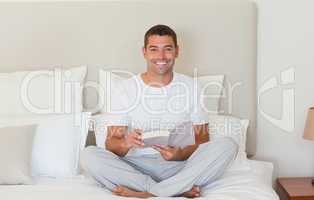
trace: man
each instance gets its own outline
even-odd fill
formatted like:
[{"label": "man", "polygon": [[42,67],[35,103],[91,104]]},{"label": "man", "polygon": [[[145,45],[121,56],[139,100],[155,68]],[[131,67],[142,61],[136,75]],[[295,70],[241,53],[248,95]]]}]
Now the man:
[{"label": "man", "polygon": [[[112,110],[118,111],[120,117],[129,120],[127,124],[117,123],[109,126],[105,143],[106,149],[91,147],[86,148],[82,156],[83,167],[93,178],[119,196],[145,198],[156,196],[182,196],[192,198],[201,196],[201,190],[221,176],[228,165],[235,155],[237,150],[237,145],[230,139],[222,139],[215,141],[209,141],[208,122],[206,114],[195,99],[199,99],[199,92],[195,90],[193,79],[187,76],[174,72],[173,68],[179,53],[176,34],[170,27],[163,25],[155,25],[146,32],[144,40],[143,55],[147,62],[147,71],[122,82],[124,91],[112,98]],[[195,144],[182,147],[178,147],[155,145],[150,148],[146,148],[141,136],[148,130],[174,127],[185,120],[193,123],[193,129]]]}]

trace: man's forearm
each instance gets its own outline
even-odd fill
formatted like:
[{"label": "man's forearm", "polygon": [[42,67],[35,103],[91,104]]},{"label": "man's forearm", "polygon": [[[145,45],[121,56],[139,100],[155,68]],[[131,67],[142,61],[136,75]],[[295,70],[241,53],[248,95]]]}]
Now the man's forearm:
[{"label": "man's forearm", "polygon": [[125,156],[128,153],[129,149],[126,144],[125,141],[125,139],[123,138],[112,137],[110,140],[106,140],[105,147],[106,145],[106,149],[112,152],[121,157]]},{"label": "man's forearm", "polygon": [[195,138],[195,143],[194,145],[190,145],[184,148],[179,151],[178,160],[182,161],[186,160],[193,154],[200,144],[204,143],[209,141],[208,124],[204,124],[202,125],[196,125],[194,126]]},{"label": "man's forearm", "polygon": [[179,161],[183,161],[188,159],[194,152],[198,147],[199,145],[197,144],[193,144],[195,145],[190,145],[184,148],[183,148],[179,151],[178,158],[175,160]]},{"label": "man's forearm", "polygon": [[126,126],[109,126],[107,130],[107,137],[105,142],[105,146],[107,150],[112,152],[117,155],[122,157],[126,155],[128,153],[129,149],[126,144],[125,139],[127,128]]}]

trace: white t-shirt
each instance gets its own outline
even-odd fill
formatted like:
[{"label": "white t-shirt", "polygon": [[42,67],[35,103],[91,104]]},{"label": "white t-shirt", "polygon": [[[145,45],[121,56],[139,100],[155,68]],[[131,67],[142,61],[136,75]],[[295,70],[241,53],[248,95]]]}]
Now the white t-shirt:
[{"label": "white t-shirt", "polygon": [[[176,125],[189,121],[194,124],[203,124],[208,123],[208,114],[201,108],[200,99],[200,94],[196,84],[194,84],[194,79],[188,76],[174,72],[172,81],[167,85],[162,87],[150,86],[143,82],[140,74],[136,75],[129,79],[123,80],[115,89],[116,91],[112,93],[110,113],[112,113],[120,117],[116,120],[116,125],[127,125],[130,132],[132,129],[142,129],[144,132],[147,131],[159,129],[170,129],[175,128]],[[147,148],[141,149],[135,148],[129,151],[129,154],[136,155],[159,153],[157,151],[151,148]],[[110,122],[114,124],[115,122]]]}]

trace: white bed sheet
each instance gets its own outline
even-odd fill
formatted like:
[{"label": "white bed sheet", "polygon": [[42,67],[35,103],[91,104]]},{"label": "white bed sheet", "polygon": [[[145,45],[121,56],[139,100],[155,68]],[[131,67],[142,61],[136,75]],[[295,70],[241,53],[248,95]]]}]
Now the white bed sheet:
[{"label": "white bed sheet", "polygon": [[[36,180],[36,185],[3,186],[0,186],[0,199],[3,200],[66,200],[98,200],[113,199],[117,200],[125,198],[112,195],[109,191],[103,188],[92,180],[81,175],[74,178],[68,179],[61,179],[43,178]],[[218,180],[209,185],[203,192],[202,197],[197,199],[223,200],[279,200],[278,196],[272,188],[272,178],[273,166],[271,163],[258,161],[250,161],[251,170],[228,171]],[[167,198],[156,197],[152,199],[162,200],[163,199],[171,199]],[[135,198],[126,198],[129,199],[137,199]]]}]

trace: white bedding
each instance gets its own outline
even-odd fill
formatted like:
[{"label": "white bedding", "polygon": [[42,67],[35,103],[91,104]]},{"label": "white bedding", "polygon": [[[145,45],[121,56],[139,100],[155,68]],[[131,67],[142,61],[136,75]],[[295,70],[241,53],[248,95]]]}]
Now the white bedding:
[{"label": "white bedding", "polygon": [[[114,196],[108,191],[100,186],[90,179],[82,175],[69,179],[60,179],[42,178],[35,181],[36,185],[3,186],[0,186],[0,200],[6,200],[69,200],[73,199],[78,200],[86,200],[125,199],[125,198]],[[255,161],[249,160],[251,168],[250,170],[227,171],[224,176],[207,187],[203,192],[202,197],[197,199],[224,200],[280,200],[272,188],[271,184],[273,168],[272,164],[267,162]],[[153,199],[170,199],[166,198],[157,197]],[[135,198],[127,198],[131,200]]]}]

